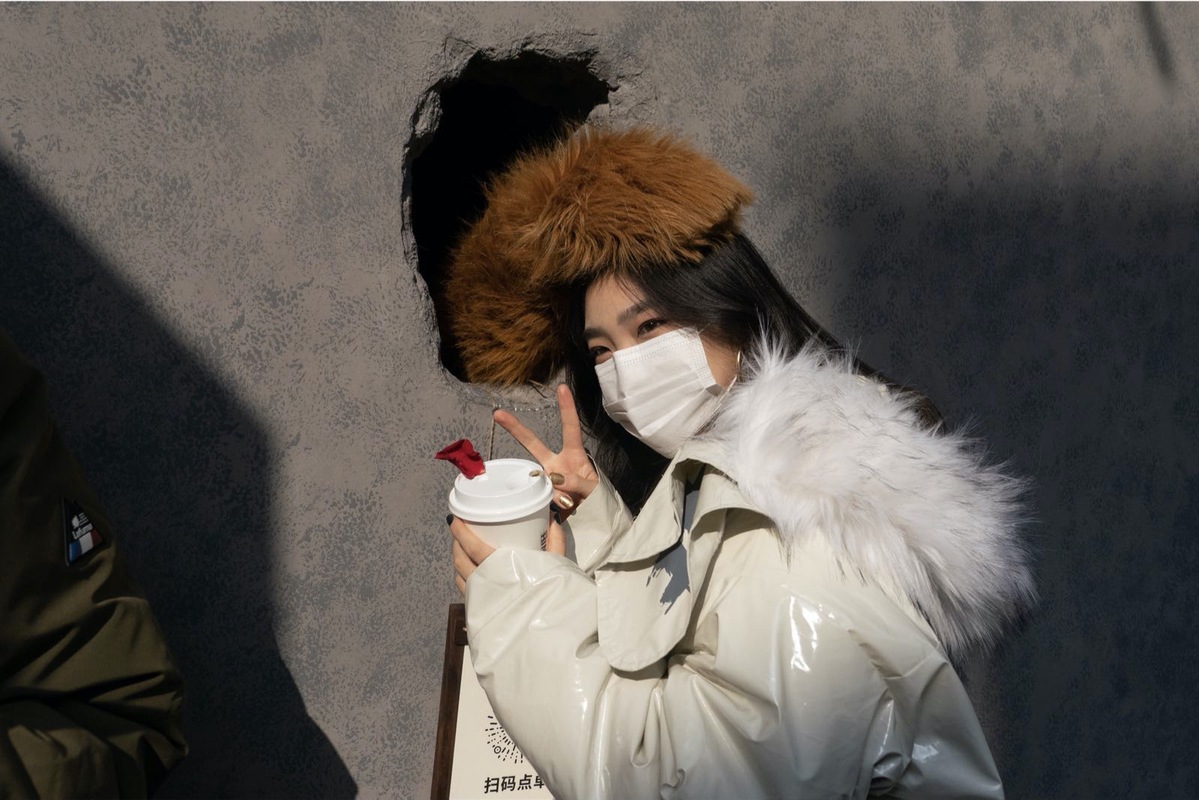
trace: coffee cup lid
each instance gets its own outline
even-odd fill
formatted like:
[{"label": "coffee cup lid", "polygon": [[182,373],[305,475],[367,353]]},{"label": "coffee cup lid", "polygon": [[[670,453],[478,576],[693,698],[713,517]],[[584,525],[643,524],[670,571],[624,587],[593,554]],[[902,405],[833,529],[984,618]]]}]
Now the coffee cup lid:
[{"label": "coffee cup lid", "polygon": [[449,495],[449,510],[455,515],[467,520],[478,522],[502,522],[521,518],[548,506],[552,493],[552,485],[538,463],[522,459],[498,459],[484,462],[485,471],[471,480],[459,474]]}]

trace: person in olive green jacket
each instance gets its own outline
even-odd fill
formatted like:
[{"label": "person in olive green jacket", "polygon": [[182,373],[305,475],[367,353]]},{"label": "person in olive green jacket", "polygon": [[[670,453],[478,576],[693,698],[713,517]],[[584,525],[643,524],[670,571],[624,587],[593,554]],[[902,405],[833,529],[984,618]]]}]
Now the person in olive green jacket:
[{"label": "person in olive green jacket", "polygon": [[181,728],[182,680],[149,607],[114,546],[114,529],[65,445],[49,414],[45,382],[5,335],[0,333],[0,797],[135,797],[150,795],[187,751]]}]

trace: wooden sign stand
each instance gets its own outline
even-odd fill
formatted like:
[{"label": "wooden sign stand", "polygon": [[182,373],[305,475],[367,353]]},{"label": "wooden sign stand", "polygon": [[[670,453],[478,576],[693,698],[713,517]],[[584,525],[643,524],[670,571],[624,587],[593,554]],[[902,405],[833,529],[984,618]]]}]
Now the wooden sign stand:
[{"label": "wooden sign stand", "polygon": [[441,692],[436,740],[431,800],[448,800],[450,795],[451,777],[464,651],[467,644],[467,637],[464,604],[456,603],[449,606]]}]

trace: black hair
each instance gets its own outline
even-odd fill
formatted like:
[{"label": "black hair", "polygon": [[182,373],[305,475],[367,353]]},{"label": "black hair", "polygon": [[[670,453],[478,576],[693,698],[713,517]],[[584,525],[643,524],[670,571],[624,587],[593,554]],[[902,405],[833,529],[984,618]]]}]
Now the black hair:
[{"label": "black hair", "polygon": [[[754,245],[740,232],[709,248],[698,261],[661,265],[617,276],[642,294],[648,306],[676,326],[700,329],[706,337],[740,352],[748,350],[762,337],[781,345],[785,354],[792,357],[814,339],[834,352],[845,352],[841,345],[801,307],[776,277]],[[566,377],[574,395],[582,425],[595,440],[593,457],[631,509],[639,509],[669,461],[613,422],[602,408],[602,397],[592,358],[584,336],[586,284],[578,284],[570,292],[566,317],[567,349]],[[896,384],[854,357],[854,369],[861,374],[876,377],[896,389],[914,396],[923,422],[931,428],[941,424],[941,415],[927,399],[910,389]]]}]

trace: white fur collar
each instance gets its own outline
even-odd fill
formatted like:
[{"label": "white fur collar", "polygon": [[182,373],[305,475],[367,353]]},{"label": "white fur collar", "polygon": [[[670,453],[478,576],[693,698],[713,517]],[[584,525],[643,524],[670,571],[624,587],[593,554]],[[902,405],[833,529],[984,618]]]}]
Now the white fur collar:
[{"label": "white fur collar", "polygon": [[954,652],[992,645],[1009,622],[1036,599],[1028,551],[1020,536],[1022,482],[985,463],[978,444],[957,434],[920,430],[911,404],[877,382],[854,375],[846,359],[811,345],[793,358],[784,355],[781,348],[764,344],[746,367],[747,377],[730,392],[704,438],[719,443],[745,498],[774,521],[787,543],[797,544],[810,535],[825,535],[844,568],[851,568],[883,588],[901,591],[926,617],[944,645]]}]

